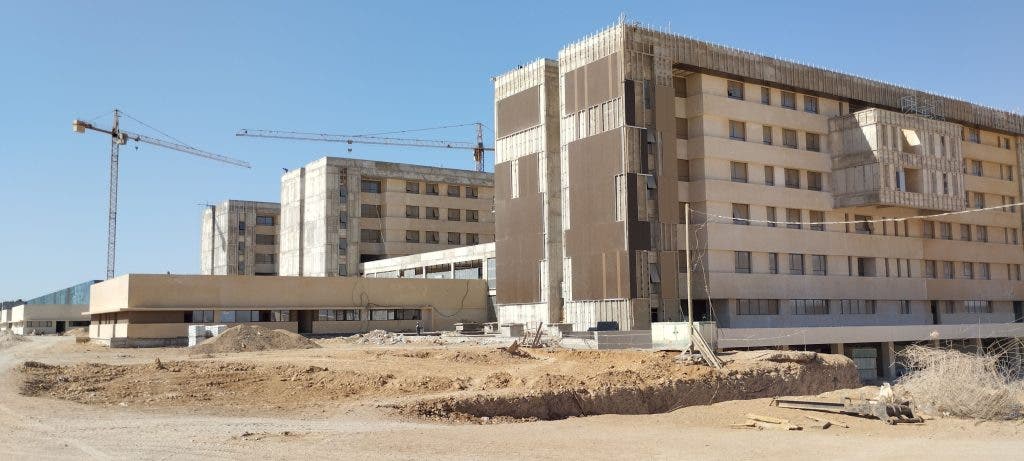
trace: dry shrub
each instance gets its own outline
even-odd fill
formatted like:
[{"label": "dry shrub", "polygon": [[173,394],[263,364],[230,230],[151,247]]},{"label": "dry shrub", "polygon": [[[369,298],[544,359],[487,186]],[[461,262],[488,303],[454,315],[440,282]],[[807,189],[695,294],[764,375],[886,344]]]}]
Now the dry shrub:
[{"label": "dry shrub", "polygon": [[1024,393],[1024,384],[1021,380],[1022,364],[1022,343],[1017,340],[998,342],[982,353],[970,354],[954,350],[933,348],[915,345],[908,347],[898,354],[907,371],[897,382],[899,391],[911,400],[918,409],[925,413],[983,420],[1015,419],[1021,417],[1023,409],[1020,398]]}]

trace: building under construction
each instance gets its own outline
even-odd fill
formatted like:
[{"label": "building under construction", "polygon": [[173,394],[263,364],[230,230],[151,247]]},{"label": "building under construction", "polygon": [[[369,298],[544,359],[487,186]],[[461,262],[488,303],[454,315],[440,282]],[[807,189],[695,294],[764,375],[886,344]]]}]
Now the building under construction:
[{"label": "building under construction", "polygon": [[[1024,119],[1019,115],[917,90],[754,54],[622,22],[561,49],[556,60],[540,60],[495,78],[496,150],[495,182],[498,321],[571,323],[576,331],[597,328],[648,330],[652,321],[679,320],[686,316],[688,284],[696,318],[717,321],[721,341],[731,347],[796,346],[840,350],[847,344],[863,357],[888,356],[904,341],[1024,336],[1024,285],[1021,281],[1021,207],[1008,205],[1021,202],[1021,159],[1024,154]],[[689,235],[683,225],[688,204],[691,224]],[[685,264],[688,240],[692,263]]]},{"label": "building under construction", "polygon": [[203,212],[201,236],[201,273],[205,275],[277,275],[277,268],[280,209],[279,203],[233,200],[227,200],[219,204],[210,206]]}]

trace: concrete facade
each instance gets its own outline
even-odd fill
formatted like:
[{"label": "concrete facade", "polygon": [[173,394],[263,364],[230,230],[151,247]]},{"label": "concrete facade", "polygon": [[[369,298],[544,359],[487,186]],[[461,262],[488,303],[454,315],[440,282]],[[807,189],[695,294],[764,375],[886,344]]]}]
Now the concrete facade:
[{"label": "concrete facade", "polygon": [[418,322],[426,330],[450,330],[458,322],[483,322],[486,316],[487,294],[486,282],[479,280],[461,280],[383,279],[344,277],[290,277],[200,276],[128,274],[96,284],[93,288],[88,312],[91,317],[90,338],[103,344],[114,346],[186,345],[189,325],[204,325],[249,323],[306,334],[348,334],[380,329],[391,331],[414,331]]},{"label": "concrete facade", "polygon": [[342,276],[359,273],[359,263],[441,249],[492,242],[494,238],[493,197],[493,177],[490,173],[353,159],[325,157],[302,168],[285,173],[282,178],[281,238],[279,251],[281,275],[324,276]]},{"label": "concrete facade", "polygon": [[[980,211],[976,209],[1021,202],[1021,159],[1024,154],[1024,120],[1018,115],[909,89],[754,54],[628,24],[619,24],[562,49],[558,61],[561,229],[563,261],[561,318],[579,331],[613,323],[620,329],[649,329],[651,322],[684,319],[687,278],[691,274],[696,318],[717,321],[725,345],[772,346],[784,335],[788,345],[880,341],[878,331],[889,332],[890,341],[927,340],[937,330],[943,339],[961,339],[977,333],[959,325],[991,324],[987,331],[1016,335],[1023,316],[1021,207]],[[544,111],[548,103],[532,96],[533,112],[508,104],[510,97],[551,84],[537,79],[511,93],[506,83],[529,69],[517,69],[495,80],[496,124]],[[498,268],[533,264],[534,254],[503,249],[500,224],[521,218],[499,204],[531,198],[513,195],[497,166]],[[684,264],[683,206],[691,205],[693,268]],[[499,288],[499,319],[525,315],[513,298],[505,301]],[[522,157],[510,145],[497,142],[496,159]],[[520,167],[511,182],[526,181],[531,172]],[[537,248],[549,240],[531,233]]]},{"label": "concrete facade", "polygon": [[26,301],[6,302],[0,307],[0,331],[7,330],[19,335],[34,334],[59,334],[72,328],[89,326],[89,320],[87,316],[91,287],[99,281],[92,280],[52,292]]},{"label": "concrete facade", "polygon": [[229,200],[207,208],[203,213],[201,233],[201,275],[278,275],[278,251],[280,208],[279,203],[235,200]]},{"label": "concrete facade", "polygon": [[487,321],[496,321],[496,254],[495,243],[483,244],[404,256],[369,262],[360,264],[360,272],[364,277],[375,278],[414,278],[437,279],[473,279],[486,280],[488,288],[488,304]]}]

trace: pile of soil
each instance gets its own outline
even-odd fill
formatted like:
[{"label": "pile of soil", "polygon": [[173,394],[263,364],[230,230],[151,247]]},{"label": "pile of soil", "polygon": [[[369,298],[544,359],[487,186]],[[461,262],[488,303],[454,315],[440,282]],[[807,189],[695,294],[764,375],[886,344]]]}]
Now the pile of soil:
[{"label": "pile of soil", "polygon": [[262,326],[241,324],[226,330],[222,333],[196,346],[192,349],[195,353],[222,353],[298,349],[304,349],[319,348],[320,346],[313,341],[298,334],[279,329],[272,330]]},{"label": "pile of soil", "polygon": [[25,340],[25,338],[19,335],[15,335],[11,330],[5,330],[0,333],[0,349],[3,349],[12,346],[17,343]]},{"label": "pile of soil", "polygon": [[65,331],[61,336],[85,337],[89,337],[89,333],[88,328],[77,327]]},{"label": "pile of soil", "polygon": [[390,333],[383,330],[373,330],[365,334],[354,336],[356,345],[357,344],[392,345],[406,342],[404,335]]}]

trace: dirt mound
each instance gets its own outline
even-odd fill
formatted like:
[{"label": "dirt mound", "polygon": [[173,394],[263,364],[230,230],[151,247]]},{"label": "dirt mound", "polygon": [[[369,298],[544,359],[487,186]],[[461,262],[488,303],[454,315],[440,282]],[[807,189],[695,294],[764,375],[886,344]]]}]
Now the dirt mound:
[{"label": "dirt mound", "polygon": [[355,335],[353,336],[355,344],[393,345],[406,342],[404,335],[390,333],[383,330],[373,330],[369,332],[361,335]]},{"label": "dirt mound", "polygon": [[[735,359],[732,365],[718,371],[705,367],[699,370],[651,366],[636,369],[610,370],[588,376],[553,374],[546,374],[529,382],[525,392],[515,390],[427,399],[402,407],[403,412],[417,416],[458,421],[492,420],[492,418],[520,420],[550,420],[601,414],[649,414],[666,412],[693,405],[706,405],[727,400],[748,399],[788,395],[812,395],[837,389],[860,386],[854,364],[849,358],[830,355],[816,355],[812,358],[802,355],[798,357],[773,357],[772,361],[743,356]],[[485,382],[485,387],[503,389],[512,381],[492,374]]]},{"label": "dirt mound", "polygon": [[18,343],[27,340],[23,337],[15,334],[9,330],[5,330],[0,333],[0,349],[4,349]]},{"label": "dirt mound", "polygon": [[80,327],[76,327],[65,331],[61,336],[84,337],[89,337],[89,332],[87,328]]},{"label": "dirt mound", "polygon": [[191,349],[196,353],[222,353],[296,349],[302,349],[319,348],[320,346],[311,340],[298,334],[279,329],[272,330],[262,326],[242,324],[228,329],[219,335],[205,341]]}]

